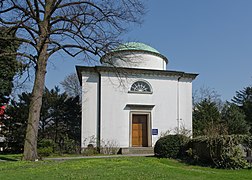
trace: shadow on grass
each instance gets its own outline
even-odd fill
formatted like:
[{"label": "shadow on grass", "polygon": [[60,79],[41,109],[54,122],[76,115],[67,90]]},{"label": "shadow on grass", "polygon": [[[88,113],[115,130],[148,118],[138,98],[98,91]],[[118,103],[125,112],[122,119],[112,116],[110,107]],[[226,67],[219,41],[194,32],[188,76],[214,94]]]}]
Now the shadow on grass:
[{"label": "shadow on grass", "polygon": [[198,160],[192,159],[188,157],[180,158],[171,158],[156,156],[155,155],[152,157],[155,157],[159,159],[168,159],[176,161],[184,165],[185,166],[197,166],[204,167],[213,168],[217,168],[215,167],[213,162],[207,161],[203,162]]},{"label": "shadow on grass", "polygon": [[0,155],[0,160],[7,161],[19,161],[16,159],[5,157],[1,157]]},{"label": "shadow on grass", "polygon": [[21,160],[22,155],[20,154],[16,154],[4,153],[0,153],[0,161],[17,161]]}]

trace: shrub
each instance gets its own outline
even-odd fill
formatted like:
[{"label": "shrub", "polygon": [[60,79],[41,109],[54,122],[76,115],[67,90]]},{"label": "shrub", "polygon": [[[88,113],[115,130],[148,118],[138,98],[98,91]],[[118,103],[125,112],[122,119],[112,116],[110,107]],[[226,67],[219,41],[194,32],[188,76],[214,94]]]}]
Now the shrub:
[{"label": "shrub", "polygon": [[106,140],[108,141],[102,140],[101,142],[100,153],[103,154],[117,154],[120,148],[119,147],[119,143],[118,145],[117,141],[113,140]]},{"label": "shrub", "polygon": [[52,140],[46,139],[42,139],[42,140],[38,142],[38,155],[42,157],[48,156],[52,154],[53,154],[54,142]]},{"label": "shrub", "polygon": [[245,151],[251,149],[251,137],[244,135],[228,135],[222,136],[218,135],[220,136],[211,137],[203,136],[192,139],[189,143],[189,152],[192,158],[196,159],[196,157],[199,162],[202,162],[208,165],[212,165],[218,168],[231,169],[239,169],[247,167],[248,164],[244,158],[246,156]]},{"label": "shrub", "polygon": [[60,139],[60,140],[57,144],[57,146],[56,151],[60,153],[61,154],[65,154],[63,153],[70,154],[76,154],[80,153],[80,146],[75,140],[71,139],[67,136],[64,136],[66,137]]},{"label": "shrub", "polygon": [[82,151],[82,155],[86,156],[90,156],[98,154],[98,151],[96,147],[95,148],[93,144],[88,144],[87,148],[84,148]]},{"label": "shrub", "polygon": [[154,149],[155,156],[159,157],[172,158],[179,158],[183,157],[186,143],[187,143],[189,138],[183,135],[175,134],[177,135],[168,135],[160,138],[156,143]]},{"label": "shrub", "polygon": [[99,143],[96,142],[98,141],[95,136],[90,136],[90,137],[85,139],[83,144],[87,147],[86,148],[82,149],[81,154],[89,156],[87,155],[101,154],[116,154],[118,153],[120,148],[119,147],[119,143],[115,140],[112,139],[108,140],[101,139],[99,144],[101,145],[98,147],[95,146]]},{"label": "shrub", "polygon": [[51,147],[46,147],[42,148],[38,148],[38,153],[40,157],[44,157],[49,156],[52,154],[53,154],[53,148]]}]

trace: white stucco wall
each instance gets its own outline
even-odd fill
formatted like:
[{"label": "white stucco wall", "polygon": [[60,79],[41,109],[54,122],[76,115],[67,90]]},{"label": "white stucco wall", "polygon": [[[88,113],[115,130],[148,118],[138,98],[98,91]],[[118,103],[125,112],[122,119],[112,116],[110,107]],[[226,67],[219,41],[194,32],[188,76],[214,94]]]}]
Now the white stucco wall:
[{"label": "white stucco wall", "polygon": [[184,128],[191,131],[191,135],[192,133],[192,81],[191,79],[181,78],[179,84],[179,109],[180,113],[179,118],[180,119],[179,122],[180,129],[182,129]]},{"label": "white stucco wall", "polygon": [[[162,58],[158,56],[154,55],[150,53],[130,52],[121,52],[112,57],[114,58],[110,60],[108,60],[112,62],[113,66],[131,68],[149,69],[164,70],[165,70],[167,65],[165,60]],[[104,61],[106,62],[106,57]]]},{"label": "white stucco wall", "polygon": [[102,106],[101,113],[101,139],[106,142],[111,141],[113,141],[119,145],[117,146],[124,147],[128,147],[129,128],[127,128],[129,125],[129,114],[128,112],[124,110],[127,100],[127,93],[123,91],[125,89],[118,88],[114,83],[113,86],[111,81],[115,80],[113,79],[115,78],[102,77],[102,81],[101,88],[102,88],[101,101]]},{"label": "white stucco wall", "polygon": [[[160,134],[152,136],[152,144],[153,146],[162,133],[169,131],[174,132],[174,129],[178,126],[177,95],[178,90],[177,81],[178,77],[168,77],[146,76],[141,78],[129,77],[126,79],[119,79],[123,81],[125,87],[119,85],[117,77],[110,75],[108,78],[105,73],[101,78],[102,82],[102,90],[101,101],[102,105],[101,114],[101,139],[105,141],[112,141],[117,142],[120,147],[130,147],[130,112],[132,111],[137,112],[135,110],[131,110],[125,106],[129,104],[155,105],[152,110],[137,110],[139,112],[151,112],[151,129],[158,129],[159,133]],[[179,115],[183,121],[185,127],[191,129],[191,100],[190,102],[191,95],[190,84],[180,82],[180,105],[179,103],[180,108]],[[153,94],[144,94],[128,93],[131,84],[138,80],[147,80],[151,85],[153,90]]]},{"label": "white stucco wall", "polygon": [[[131,112],[151,113],[149,133],[151,133],[151,129],[158,129],[158,135],[151,135],[151,145],[153,146],[162,133],[169,131],[172,133],[179,126],[191,130],[192,126],[192,79],[180,78],[179,83],[178,80],[179,76],[158,76],[154,74],[148,75],[140,75],[136,76],[130,75],[126,78],[119,79],[115,74],[106,72],[101,72],[101,130],[100,132],[101,140],[106,143],[113,143],[120,147],[130,147],[131,119]],[[98,105],[98,95],[99,77],[97,72],[91,73],[84,73],[83,71],[82,78],[83,97],[82,100],[82,147],[86,147],[89,143],[90,137],[97,137]],[[151,86],[154,93],[148,94],[129,93],[130,88],[133,83],[139,80],[146,80]],[[152,109],[145,110],[141,109],[130,109],[127,104],[155,105]]]},{"label": "white stucco wall", "polygon": [[96,139],[97,134],[97,126],[98,116],[97,112],[98,106],[98,95],[97,97],[98,91],[98,84],[99,78],[97,73],[83,73],[82,76],[82,113],[81,134],[81,146],[84,147],[91,143],[91,144],[95,145],[95,142],[92,141]]}]

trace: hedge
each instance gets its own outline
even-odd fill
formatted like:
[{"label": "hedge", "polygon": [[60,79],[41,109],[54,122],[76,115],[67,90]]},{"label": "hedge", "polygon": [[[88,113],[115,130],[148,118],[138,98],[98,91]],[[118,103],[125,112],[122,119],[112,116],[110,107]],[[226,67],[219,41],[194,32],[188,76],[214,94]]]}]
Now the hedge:
[{"label": "hedge", "polygon": [[252,141],[252,137],[245,135],[218,135],[220,136],[211,137],[201,136],[190,140],[188,144],[188,153],[191,158],[205,164],[212,165],[218,168],[235,169],[245,168],[249,165],[245,159],[247,151],[251,149]]}]

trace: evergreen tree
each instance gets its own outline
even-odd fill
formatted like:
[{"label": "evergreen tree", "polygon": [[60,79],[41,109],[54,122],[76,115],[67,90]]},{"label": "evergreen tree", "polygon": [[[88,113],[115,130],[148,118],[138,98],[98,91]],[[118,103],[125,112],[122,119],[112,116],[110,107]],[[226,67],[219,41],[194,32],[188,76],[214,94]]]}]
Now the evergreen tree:
[{"label": "evergreen tree", "polygon": [[43,100],[41,114],[39,130],[39,141],[45,139],[49,139],[53,141],[55,145],[55,151],[60,150],[58,151],[64,152],[62,151],[69,152],[73,150],[66,150],[67,143],[70,141],[72,142],[71,146],[80,146],[80,132],[81,110],[81,106],[79,102],[79,97],[70,97],[65,93],[60,93],[58,86],[53,89],[49,90],[46,88],[43,96]]},{"label": "evergreen tree", "polygon": [[[15,55],[11,56],[0,56],[0,106],[8,102],[10,93],[11,93],[13,85],[12,80],[13,82],[13,78],[18,70],[18,63]],[[18,44],[10,40],[5,40],[1,38],[2,37],[10,37],[15,38],[15,31],[11,31],[10,29],[2,27],[0,27],[0,50],[0,54],[9,53],[13,53],[17,52]]]},{"label": "evergreen tree", "polygon": [[220,130],[222,129],[218,129],[221,119],[220,112],[219,112],[217,104],[208,99],[205,99],[200,102],[196,104],[193,113],[193,136],[208,135],[212,135],[221,133]]},{"label": "evergreen tree", "polygon": [[[80,147],[80,132],[81,112],[81,108],[78,97],[68,97],[66,93],[61,93],[58,87],[53,88],[55,89],[50,90],[46,88],[43,95],[43,101],[39,123],[39,134],[38,141],[51,140],[54,144],[54,150],[55,152],[59,151],[68,153],[71,152],[75,152],[76,147]],[[12,101],[8,107],[7,114],[9,118],[5,121],[6,126],[4,131],[7,138],[6,145],[6,150],[8,146],[10,150],[14,152],[20,152],[23,148],[25,136],[25,129],[27,124],[27,120],[30,102],[31,102],[31,93],[23,93],[17,97],[19,97],[18,102]]]},{"label": "evergreen tree", "polygon": [[5,150],[12,152],[19,153],[21,153],[23,149],[25,135],[25,131],[27,124],[27,120],[31,94],[29,93],[23,93],[20,95],[18,95],[19,101],[17,102],[12,100],[6,111],[7,116],[8,118],[4,120],[4,124],[5,124],[3,133],[6,138]]},{"label": "evergreen tree", "polygon": [[245,119],[246,116],[245,115],[243,111],[236,105],[232,103],[226,103],[223,108],[222,111],[221,115],[224,122],[228,129],[228,134],[248,134],[250,128]]},{"label": "evergreen tree", "polygon": [[246,117],[245,118],[246,122],[249,124],[250,128],[250,133],[252,133],[252,101],[252,86],[248,86],[250,87],[247,87],[242,90],[236,92],[236,96],[233,97],[232,102],[233,102],[241,108],[245,114]]}]

